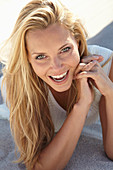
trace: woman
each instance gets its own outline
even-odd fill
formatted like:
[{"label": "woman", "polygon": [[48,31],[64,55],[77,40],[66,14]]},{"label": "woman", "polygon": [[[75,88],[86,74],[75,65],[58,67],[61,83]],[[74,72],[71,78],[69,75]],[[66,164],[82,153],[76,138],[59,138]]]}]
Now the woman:
[{"label": "woman", "polygon": [[[44,170],[63,169],[69,161],[76,146],[82,130],[85,124],[94,122],[97,118],[96,114],[98,107],[95,111],[94,105],[96,101],[99,106],[103,135],[104,150],[110,159],[113,159],[113,150],[112,146],[113,142],[113,128],[112,124],[113,120],[112,106],[113,92],[113,62],[111,65],[111,60],[112,53],[108,50],[94,46],[87,49],[86,36],[84,28],[78,19],[74,18],[72,14],[58,1],[48,0],[33,0],[22,9],[16,23],[13,31],[7,43],[11,45],[7,59],[2,58],[5,62],[6,66],[4,69],[4,82],[6,86],[7,97],[7,101],[10,111],[10,124],[15,143],[20,153],[20,157],[19,162],[25,162],[27,169]],[[99,63],[101,61],[101,65],[105,64],[105,74]],[[101,55],[101,51],[104,56],[104,59]]]}]

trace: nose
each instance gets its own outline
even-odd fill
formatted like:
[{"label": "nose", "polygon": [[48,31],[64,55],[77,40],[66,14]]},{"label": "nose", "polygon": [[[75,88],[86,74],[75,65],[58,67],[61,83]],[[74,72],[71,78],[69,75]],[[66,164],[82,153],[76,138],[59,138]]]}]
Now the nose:
[{"label": "nose", "polygon": [[51,62],[51,65],[52,69],[57,70],[61,68],[63,64],[62,65],[62,60],[57,56],[58,57],[54,57]]}]

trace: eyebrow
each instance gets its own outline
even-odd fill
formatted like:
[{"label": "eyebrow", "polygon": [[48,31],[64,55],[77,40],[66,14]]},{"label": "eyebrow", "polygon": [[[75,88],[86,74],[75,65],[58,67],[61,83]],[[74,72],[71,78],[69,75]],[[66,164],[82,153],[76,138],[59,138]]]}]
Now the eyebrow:
[{"label": "eyebrow", "polygon": [[[37,54],[41,55],[39,54],[44,55],[47,53],[41,52],[32,52],[31,55]],[[64,47],[68,45],[70,43],[67,43],[65,44],[58,49],[58,51],[59,51]]]},{"label": "eyebrow", "polygon": [[36,55],[34,54],[41,55],[45,55],[47,53],[39,52],[34,52],[32,53],[30,54],[32,55]]},{"label": "eyebrow", "polygon": [[60,50],[64,47],[68,45],[68,43],[65,44],[58,49],[59,50]]}]

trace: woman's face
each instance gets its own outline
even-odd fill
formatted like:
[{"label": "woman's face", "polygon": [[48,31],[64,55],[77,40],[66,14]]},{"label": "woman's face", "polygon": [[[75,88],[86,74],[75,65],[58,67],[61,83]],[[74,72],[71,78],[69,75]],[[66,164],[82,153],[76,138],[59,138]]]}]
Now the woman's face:
[{"label": "woman's face", "polygon": [[57,92],[61,92],[65,91],[69,89],[72,83],[74,72],[78,64],[79,64],[80,58],[78,50],[78,45],[76,41],[69,31],[63,26],[58,24],[54,24],[52,25],[51,25],[45,29],[41,30],[37,29],[32,31],[28,31],[26,37],[26,41],[28,53],[29,62],[30,62],[35,73],[52,88]]}]

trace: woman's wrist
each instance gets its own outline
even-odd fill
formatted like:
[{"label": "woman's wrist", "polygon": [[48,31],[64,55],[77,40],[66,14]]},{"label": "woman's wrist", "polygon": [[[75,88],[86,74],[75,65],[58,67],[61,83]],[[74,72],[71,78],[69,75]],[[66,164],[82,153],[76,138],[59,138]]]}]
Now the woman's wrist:
[{"label": "woman's wrist", "polygon": [[75,104],[79,106],[77,107],[83,108],[81,107],[85,108],[90,107],[93,101],[94,100],[90,100],[87,98],[88,99],[84,98],[86,99],[81,99]]},{"label": "woman's wrist", "polygon": [[105,98],[113,98],[113,82],[111,85],[106,91],[104,95]]},{"label": "woman's wrist", "polygon": [[75,104],[73,108],[73,113],[75,114],[79,114],[80,115],[85,119],[86,119],[89,109],[91,105],[92,104],[87,104],[84,102],[79,102]]}]

